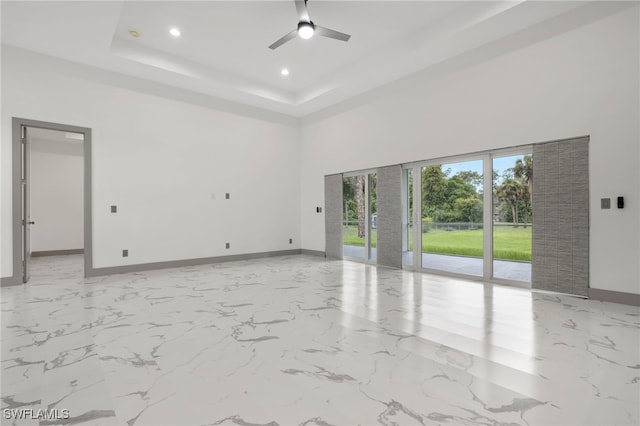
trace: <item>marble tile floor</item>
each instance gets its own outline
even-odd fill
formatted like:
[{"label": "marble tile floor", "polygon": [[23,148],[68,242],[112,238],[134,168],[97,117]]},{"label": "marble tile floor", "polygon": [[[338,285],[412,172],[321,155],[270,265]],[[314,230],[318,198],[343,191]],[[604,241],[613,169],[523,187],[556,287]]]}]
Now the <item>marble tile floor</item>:
[{"label": "marble tile floor", "polygon": [[[2,329],[2,424],[192,425],[638,425],[640,421],[640,308],[499,286],[309,256],[291,256],[82,279],[82,256],[34,258],[30,284],[1,289]],[[68,419],[49,420],[13,419],[6,415],[26,409],[68,410]]]}]

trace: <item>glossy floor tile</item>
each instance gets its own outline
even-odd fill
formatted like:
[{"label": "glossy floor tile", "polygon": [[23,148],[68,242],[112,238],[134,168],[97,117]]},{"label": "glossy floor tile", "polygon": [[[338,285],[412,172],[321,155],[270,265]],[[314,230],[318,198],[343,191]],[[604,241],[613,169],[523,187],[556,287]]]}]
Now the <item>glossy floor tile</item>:
[{"label": "glossy floor tile", "polygon": [[[484,264],[482,258],[466,256],[462,256],[427,253],[422,253],[422,268],[472,276],[482,277]],[[531,262],[519,261],[493,260],[493,276],[496,278],[521,282],[530,288],[531,280]],[[365,259],[366,251],[365,247],[344,244],[343,247],[343,256],[353,260],[360,261]],[[413,266],[413,252],[403,251],[402,256],[402,264],[408,266]],[[377,257],[377,248],[371,247],[371,259],[374,264]]]},{"label": "glossy floor tile", "polygon": [[[292,256],[83,279],[81,256],[34,258],[31,282],[27,285],[2,289],[2,424],[183,425],[637,425],[640,421],[640,312],[639,308],[383,268],[345,261],[327,261],[318,257]],[[6,418],[30,409],[32,414],[66,410],[68,419],[48,420]]]}]

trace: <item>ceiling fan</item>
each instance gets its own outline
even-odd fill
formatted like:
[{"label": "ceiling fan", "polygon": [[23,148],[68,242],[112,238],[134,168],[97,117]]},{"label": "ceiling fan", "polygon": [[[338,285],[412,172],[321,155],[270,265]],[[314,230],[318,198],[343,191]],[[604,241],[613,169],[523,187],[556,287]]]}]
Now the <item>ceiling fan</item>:
[{"label": "ceiling fan", "polygon": [[283,44],[293,39],[298,35],[304,39],[309,39],[315,34],[326,37],[347,42],[351,36],[334,30],[316,25],[310,20],[309,14],[307,8],[307,0],[294,0],[299,18],[297,28],[287,34],[269,46],[270,49],[274,50]]}]

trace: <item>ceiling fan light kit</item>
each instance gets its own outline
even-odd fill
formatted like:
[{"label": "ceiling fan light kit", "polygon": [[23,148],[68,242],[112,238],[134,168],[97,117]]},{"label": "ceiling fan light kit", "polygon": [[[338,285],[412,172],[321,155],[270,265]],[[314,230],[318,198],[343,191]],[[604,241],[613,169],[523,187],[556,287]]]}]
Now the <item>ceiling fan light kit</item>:
[{"label": "ceiling fan light kit", "polygon": [[314,33],[315,29],[313,22],[302,22],[302,21],[298,23],[298,34],[301,38],[306,39],[308,39],[312,37]]},{"label": "ceiling fan light kit", "polygon": [[274,50],[283,44],[298,36],[303,39],[309,39],[315,34],[329,38],[346,42],[350,39],[350,35],[327,28],[315,25],[310,19],[307,7],[307,0],[294,0],[299,17],[299,21],[296,29],[288,33],[269,46],[270,50]]}]

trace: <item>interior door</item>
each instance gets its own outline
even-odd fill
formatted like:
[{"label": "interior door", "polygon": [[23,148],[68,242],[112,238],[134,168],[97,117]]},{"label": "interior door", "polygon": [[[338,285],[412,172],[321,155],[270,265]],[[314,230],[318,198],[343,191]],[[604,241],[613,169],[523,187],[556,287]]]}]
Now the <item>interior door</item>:
[{"label": "interior door", "polygon": [[21,128],[22,134],[21,146],[22,150],[21,156],[22,162],[22,174],[21,178],[22,188],[22,223],[23,271],[23,283],[28,282],[29,277],[31,253],[30,242],[30,226],[35,223],[31,221],[30,212],[29,177],[29,162],[30,144],[26,125]]}]

